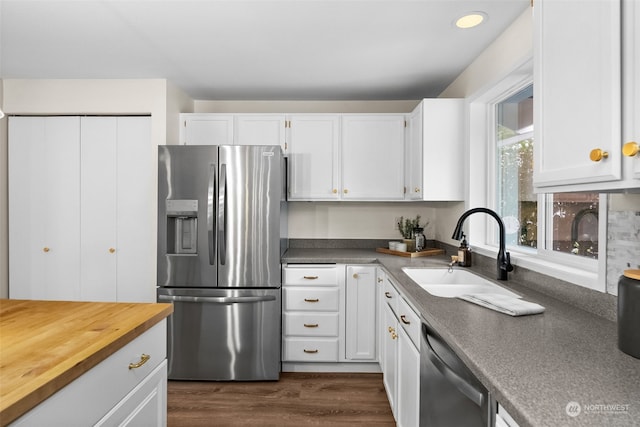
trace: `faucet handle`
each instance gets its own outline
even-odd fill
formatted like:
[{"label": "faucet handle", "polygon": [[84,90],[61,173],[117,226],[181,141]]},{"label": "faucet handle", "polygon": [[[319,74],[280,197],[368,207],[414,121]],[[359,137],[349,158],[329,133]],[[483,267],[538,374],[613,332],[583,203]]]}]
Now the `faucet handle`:
[{"label": "faucet handle", "polygon": [[506,252],[506,263],[505,268],[507,272],[509,272],[513,271],[514,268],[513,267],[510,260],[510,253],[508,252]]}]

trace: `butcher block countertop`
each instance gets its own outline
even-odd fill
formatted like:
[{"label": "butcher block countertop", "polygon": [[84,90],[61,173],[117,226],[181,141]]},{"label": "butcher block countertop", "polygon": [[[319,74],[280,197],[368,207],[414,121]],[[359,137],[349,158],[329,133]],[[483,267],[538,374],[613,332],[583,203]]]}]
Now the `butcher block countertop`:
[{"label": "butcher block countertop", "polygon": [[0,301],[0,425],[6,425],[28,411],[83,374],[172,313],[174,307],[170,304],[142,303],[110,303],[88,302],[4,300]]}]

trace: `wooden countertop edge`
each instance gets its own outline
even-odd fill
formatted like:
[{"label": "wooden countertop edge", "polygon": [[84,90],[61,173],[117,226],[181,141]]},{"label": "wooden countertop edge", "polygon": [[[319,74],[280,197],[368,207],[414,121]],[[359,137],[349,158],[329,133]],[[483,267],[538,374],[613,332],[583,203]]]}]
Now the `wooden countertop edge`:
[{"label": "wooden countertop edge", "polygon": [[0,427],[6,426],[26,413],[76,379],[91,369],[158,323],[170,315],[173,311],[173,304],[158,304],[165,306],[163,310],[155,314],[134,328],[127,331],[122,335],[89,356],[79,361],[71,368],[52,378],[23,397],[0,410]]}]

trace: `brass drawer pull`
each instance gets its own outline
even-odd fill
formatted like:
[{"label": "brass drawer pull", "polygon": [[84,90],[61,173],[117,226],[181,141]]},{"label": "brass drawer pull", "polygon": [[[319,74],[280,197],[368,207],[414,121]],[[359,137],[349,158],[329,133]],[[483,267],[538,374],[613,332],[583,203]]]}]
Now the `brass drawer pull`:
[{"label": "brass drawer pull", "polygon": [[317,299],[311,299],[305,298],[304,301],[307,302],[316,303],[314,302],[319,302],[319,299],[315,298]]},{"label": "brass drawer pull", "polygon": [[392,333],[395,332],[395,328],[394,328],[390,326],[388,328],[388,332]]},{"label": "brass drawer pull", "polygon": [[317,349],[313,350],[309,350],[305,349],[303,350],[305,353],[312,354],[318,353],[318,350]]},{"label": "brass drawer pull", "polygon": [[150,359],[150,355],[144,354],[142,354],[140,358],[140,361],[136,363],[130,363],[128,367],[130,369],[128,370],[140,368],[142,366]]},{"label": "brass drawer pull", "polygon": [[317,324],[306,324],[305,322],[304,327],[311,328],[316,328],[320,325],[316,323]]},{"label": "brass drawer pull", "polygon": [[385,294],[384,294],[386,298],[391,299],[392,297],[390,293],[389,292],[385,292]]},{"label": "brass drawer pull", "polygon": [[409,325],[410,323],[410,322],[406,320],[406,316],[405,315],[401,315],[400,318],[403,323]]},{"label": "brass drawer pull", "polygon": [[310,280],[314,280],[318,279],[319,276],[303,276],[304,279]]}]

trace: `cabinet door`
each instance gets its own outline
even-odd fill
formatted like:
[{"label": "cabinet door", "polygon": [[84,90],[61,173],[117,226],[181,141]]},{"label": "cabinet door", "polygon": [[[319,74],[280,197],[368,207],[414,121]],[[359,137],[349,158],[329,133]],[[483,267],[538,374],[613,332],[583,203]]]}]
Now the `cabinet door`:
[{"label": "cabinet door", "polygon": [[[406,146],[406,193],[405,197],[409,200],[421,200],[423,197],[423,190],[422,186],[423,176],[423,103],[420,103],[414,110],[408,118]],[[446,182],[440,182],[439,185],[446,185]]]},{"label": "cabinet door", "polygon": [[397,416],[398,426],[407,427],[417,427],[419,423],[420,393],[420,357],[418,349],[414,346],[409,337],[401,327],[397,332],[398,338],[398,351],[397,358],[398,366],[397,389]]},{"label": "cabinet door", "polygon": [[285,115],[280,115],[257,114],[255,115],[237,115],[235,118],[234,145],[280,145],[285,153],[286,152],[285,127]]},{"label": "cabinet door", "polygon": [[353,116],[344,116],[342,121],[341,168],[342,198],[346,200],[404,200],[404,133],[405,119],[404,115],[355,115]]},{"label": "cabinet door", "polygon": [[294,200],[333,200],[339,198],[338,168],[339,164],[338,156],[339,130],[339,116],[311,115],[313,116],[300,115],[302,116],[290,116],[289,141],[288,147],[289,153],[289,199]]},{"label": "cabinet door", "polygon": [[[640,73],[640,29],[638,25],[640,21],[640,5],[637,0],[624,0],[623,5],[623,35],[624,39],[623,48],[623,118],[623,144],[632,143],[640,144],[640,81],[638,77]],[[640,180],[640,152],[634,155],[625,157],[623,166],[630,171],[631,179]],[[636,181],[635,186],[640,186],[640,182]]]},{"label": "cabinet door", "polygon": [[386,280],[386,271],[380,267],[376,267],[377,307],[377,311],[378,315],[376,320],[376,328],[378,332],[376,337],[378,356],[381,367],[384,365],[384,349],[383,345],[387,333],[385,332],[383,310],[386,303],[386,298],[384,295],[384,284]]},{"label": "cabinet door", "polygon": [[[588,183],[619,180],[621,176],[621,113],[620,0],[605,0],[582,2],[563,0],[544,0],[536,3],[534,14],[534,56],[535,78],[534,86],[535,158],[534,185],[542,192],[546,186]],[[597,161],[590,160],[590,151],[597,148],[609,156]]]},{"label": "cabinet door", "polygon": [[421,102],[423,108],[422,115],[422,194],[423,200],[436,201],[443,201],[464,200],[464,184],[466,177],[464,164],[465,112],[465,99],[426,99]]},{"label": "cabinet door", "polygon": [[98,426],[166,426],[167,418],[167,361],[163,360],[161,364],[116,405],[111,411],[94,425]]},{"label": "cabinet door", "polygon": [[81,122],[81,244],[81,299],[87,301],[116,301],[116,245],[117,173],[116,169],[117,155],[117,117],[82,117]]},{"label": "cabinet door", "polygon": [[234,116],[221,114],[180,114],[181,125],[180,132],[180,144],[185,145],[233,145],[233,130]]},{"label": "cabinet door", "polygon": [[383,320],[382,325],[383,333],[385,336],[382,347],[384,352],[383,361],[381,365],[383,374],[383,382],[394,417],[397,419],[397,401],[396,397],[397,375],[397,365],[398,361],[397,356],[397,336],[397,332],[399,327],[395,315],[388,304],[385,303],[382,311]]},{"label": "cabinet door", "polygon": [[377,291],[376,282],[376,269],[372,266],[347,266],[346,271],[346,358],[353,360],[376,360],[376,295]]},{"label": "cabinet door", "polygon": [[117,154],[117,231],[115,253],[117,257],[116,288],[117,302],[156,302],[156,228],[157,206],[156,185],[157,175],[152,153],[157,149],[151,142],[151,117],[119,117],[117,124],[118,128],[117,139],[118,143]]},{"label": "cabinet door", "polygon": [[9,122],[8,172],[9,180],[9,293],[11,298],[77,300],[79,296],[80,276],[80,129],[78,117],[10,117]]}]

